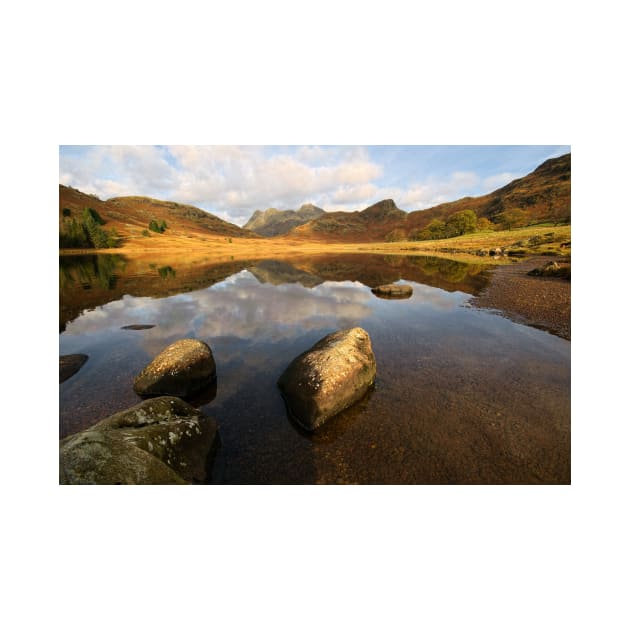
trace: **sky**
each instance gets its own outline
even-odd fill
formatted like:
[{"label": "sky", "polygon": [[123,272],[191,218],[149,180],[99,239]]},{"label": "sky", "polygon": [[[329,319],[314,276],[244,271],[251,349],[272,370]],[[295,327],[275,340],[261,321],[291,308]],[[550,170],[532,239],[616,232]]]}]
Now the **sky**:
[{"label": "sky", "polygon": [[118,196],[137,195],[194,205],[238,225],[244,225],[255,210],[273,207],[283,210],[298,209],[303,203],[312,203],[328,211],[350,211],[361,210],[382,199],[392,198],[399,208],[408,211],[420,210],[463,197],[483,195],[529,173],[545,160],[570,152],[570,146],[549,145],[415,146],[180,146],[83,145],[79,146],[59,146],[60,183],[97,196],[103,200]]}]

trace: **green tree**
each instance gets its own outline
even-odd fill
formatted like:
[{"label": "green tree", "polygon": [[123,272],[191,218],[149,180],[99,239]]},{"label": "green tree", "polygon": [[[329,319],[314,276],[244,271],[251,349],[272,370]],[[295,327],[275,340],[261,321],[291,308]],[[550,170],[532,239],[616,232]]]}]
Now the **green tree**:
[{"label": "green tree", "polygon": [[100,216],[98,212],[91,208],[85,208],[83,214],[84,219],[88,216],[98,225],[105,225],[106,221]]},{"label": "green tree", "polygon": [[60,230],[59,237],[59,247],[71,249],[76,248],[86,248],[90,247],[90,240],[83,224],[78,222],[74,217],[70,220],[64,220],[63,224]]},{"label": "green tree", "polygon": [[428,230],[422,230],[417,228],[410,231],[408,238],[413,241],[427,240],[430,236]]},{"label": "green tree", "polygon": [[434,240],[444,238],[446,237],[446,226],[445,222],[439,219],[432,219],[425,229],[429,232],[429,238]]},{"label": "green tree", "polygon": [[499,214],[498,217],[500,223],[504,229],[511,230],[512,228],[525,226],[529,217],[525,211],[519,208],[514,208],[512,209],[506,210]]},{"label": "green tree", "polygon": [[477,226],[477,217],[474,211],[470,210],[462,210],[451,215],[447,218],[445,230],[447,237],[452,237],[474,232]]},{"label": "green tree", "polygon": [[92,209],[86,208],[83,213],[83,224],[93,247],[98,249],[103,248],[108,248],[108,235],[102,228],[97,218],[95,218]]}]

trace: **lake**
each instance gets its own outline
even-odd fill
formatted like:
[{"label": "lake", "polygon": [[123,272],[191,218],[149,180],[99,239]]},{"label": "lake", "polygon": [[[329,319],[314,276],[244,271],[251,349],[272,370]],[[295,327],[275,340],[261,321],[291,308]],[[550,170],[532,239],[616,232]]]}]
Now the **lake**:
[{"label": "lake", "polygon": [[[210,344],[217,366],[217,384],[192,403],[218,422],[221,442],[212,473],[212,482],[233,484],[338,483],[381,484],[437,484],[570,483],[570,342],[541,330],[513,322],[499,313],[473,308],[467,302],[487,285],[491,269],[433,257],[354,254],[280,259],[218,260],[202,255],[145,254],[136,256],[105,255],[60,257],[60,355],[80,353],[90,356],[82,368],[60,386],[60,438],[83,429],[109,415],[142,401],[132,390],[133,379],[158,352],[177,339],[191,337]],[[276,381],[292,359],[331,331],[361,325],[370,335],[377,365],[376,384],[363,400],[333,419],[313,435],[304,432],[289,419]],[[369,288],[400,280],[414,287],[410,299],[387,300],[374,296]],[[139,324],[153,327],[137,330],[122,327]]]}]

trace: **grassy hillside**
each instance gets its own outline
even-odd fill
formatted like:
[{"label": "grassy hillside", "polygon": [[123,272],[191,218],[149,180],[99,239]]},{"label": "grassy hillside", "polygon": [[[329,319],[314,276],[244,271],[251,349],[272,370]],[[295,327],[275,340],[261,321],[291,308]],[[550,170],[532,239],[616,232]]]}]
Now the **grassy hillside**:
[{"label": "grassy hillside", "polygon": [[[222,220],[193,206],[143,197],[121,197],[105,201],[65,186],[59,186],[59,217],[60,233],[69,230],[73,221],[77,224],[81,222],[87,208],[92,208],[99,223],[95,231],[102,230],[111,241],[119,241],[122,248],[127,251],[202,249],[209,247],[216,253],[239,255],[254,250],[262,256],[268,251],[297,249],[316,251],[334,244],[362,247],[391,241],[393,247],[409,248],[405,241],[415,242],[424,249],[456,247],[452,238],[440,246],[436,240],[422,240],[429,224],[437,220],[448,224],[459,213],[473,211],[481,222],[481,233],[508,227],[506,240],[511,239],[513,228],[546,222],[554,228],[570,222],[571,155],[567,155],[548,160],[531,173],[487,195],[462,199],[425,210],[407,213],[397,207],[392,199],[381,201],[359,212],[328,212],[293,229],[287,234],[267,238]],[[261,225],[291,216],[276,212],[254,214],[250,222]],[[158,231],[148,229],[151,222],[166,228]],[[309,205],[302,214],[320,210]],[[350,251],[342,247],[337,251]]]},{"label": "grassy hillside", "polygon": [[[508,230],[492,231],[488,230],[446,239],[427,241],[412,241],[385,243],[367,243],[358,247],[362,250],[389,253],[446,256],[467,262],[500,264],[510,263],[517,259],[532,256],[546,256],[562,258],[570,260],[571,254],[571,225],[553,226],[551,223]],[[499,247],[507,254],[496,261],[489,252]]]},{"label": "grassy hillside", "polygon": [[468,197],[423,210],[406,213],[396,208],[393,201],[385,200],[360,212],[347,213],[341,212],[329,213],[293,230],[289,235],[299,239],[319,240],[325,242],[345,242],[394,240],[399,241],[413,238],[433,220],[445,221],[453,214],[470,209],[480,218],[485,218],[496,227],[504,225],[507,220],[511,220],[514,226],[533,224],[548,221],[555,223],[570,223],[571,155],[567,154],[547,161],[525,177],[517,179],[489,194],[478,197]]},{"label": "grassy hillside", "polygon": [[[125,197],[115,198],[105,201],[72,188],[59,185],[59,223],[60,233],[68,231],[73,220],[79,223],[86,208],[92,208],[102,220],[102,229],[110,234],[113,229],[119,238],[121,247],[132,246],[142,248],[151,248],[187,246],[190,239],[210,242],[235,238],[257,239],[257,235],[252,233],[193,206],[143,197]],[[151,221],[167,226],[161,233],[148,229]]]}]

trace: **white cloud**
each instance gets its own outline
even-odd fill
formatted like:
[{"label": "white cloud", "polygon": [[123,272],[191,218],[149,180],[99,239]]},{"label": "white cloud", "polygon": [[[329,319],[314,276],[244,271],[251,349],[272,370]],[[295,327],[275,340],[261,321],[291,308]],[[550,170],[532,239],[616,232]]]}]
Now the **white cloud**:
[{"label": "white cloud", "polygon": [[158,196],[169,191],[176,181],[177,174],[166,159],[164,150],[151,146],[96,146],[80,153],[62,157],[60,168],[60,182],[78,188],[84,192],[95,194],[102,198],[124,195],[151,194]]},{"label": "white cloud", "polygon": [[340,187],[335,194],[328,199],[330,206],[323,206],[327,209],[354,210],[360,210],[380,200],[388,198],[393,199],[401,209],[409,211],[427,208],[465,196],[470,193],[480,183],[480,178],[474,172],[466,171],[458,171],[443,179],[429,178],[421,183],[417,182],[411,183],[407,188],[397,187],[379,187],[372,184],[367,184],[360,186],[352,186]]},{"label": "white cloud", "polygon": [[350,202],[362,203],[378,194],[379,188],[370,183],[366,183],[366,184],[342,186],[338,187],[337,189],[330,198],[333,203],[346,204]]},{"label": "white cloud", "polygon": [[193,333],[197,338],[208,339],[232,335],[242,339],[262,339],[274,341],[285,338],[292,338],[308,330],[354,326],[372,313],[370,301],[374,299],[367,287],[355,282],[326,282],[311,290],[297,284],[287,284],[270,289],[269,285],[262,284],[248,271],[233,275],[225,281],[208,288],[186,294],[158,299],[128,296],[83,314],[67,325],[66,334],[70,336],[105,330],[116,330],[132,321],[159,322],[159,326],[142,335],[143,346],[149,355],[155,355],[165,346],[167,339],[188,337]]},{"label": "white cloud", "polygon": [[[127,195],[143,195],[195,205],[205,209],[228,221],[243,225],[255,210],[274,206],[280,209],[294,209],[307,202],[311,202],[327,210],[357,211],[382,199],[391,198],[403,209],[410,211],[426,208],[470,194],[481,182],[480,177],[472,171],[456,171],[446,177],[412,181],[405,187],[384,186],[381,182],[385,175],[383,166],[373,161],[365,147],[326,147],[186,146],[157,147],[149,146],[98,146],[60,154],[60,182],[104,199]],[[485,179],[483,183],[490,191],[514,177],[508,173],[502,173]]]}]

